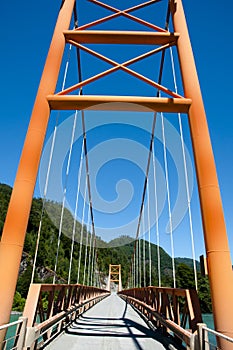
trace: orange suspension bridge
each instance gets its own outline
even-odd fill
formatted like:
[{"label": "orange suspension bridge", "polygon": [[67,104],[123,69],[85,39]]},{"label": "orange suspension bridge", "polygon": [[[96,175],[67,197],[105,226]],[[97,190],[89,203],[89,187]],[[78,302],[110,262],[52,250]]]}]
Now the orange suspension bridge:
[{"label": "orange suspension bridge", "polygon": [[[78,3],[74,0],[62,0],[51,43],[38,90],[7,213],[0,244],[0,343],[2,348],[11,348],[5,339],[6,330],[13,325],[17,327],[13,347],[19,349],[52,348],[85,348],[114,349],[129,348],[142,349],[184,347],[196,349],[209,348],[208,333],[215,334],[220,349],[233,349],[233,285],[232,266],[216,170],[198,78],[181,0],[137,2],[134,6],[122,9],[98,0],[82,0]],[[88,113],[98,113],[103,117],[103,123],[107,123],[105,113],[114,113],[115,123],[128,113],[135,124],[141,118],[139,125],[147,124],[147,119],[151,118],[147,152],[141,196],[136,224],[134,251],[127,285],[122,286],[121,273],[125,266],[110,264],[108,280],[103,288],[99,272],[95,203],[95,190],[92,185],[93,159],[88,149]],[[51,138],[44,183],[42,212],[33,262],[32,279],[22,318],[13,324],[9,323],[30,211],[40,163],[44,161],[45,137],[53,111],[58,111],[59,116],[66,111],[74,111],[73,125],[70,135],[63,189],[58,186],[55,191],[61,190],[62,207],[58,224],[57,249],[52,284],[42,284],[34,283],[42,222],[48,196],[49,181],[55,183],[59,175],[53,172],[53,153],[59,128],[57,123]],[[194,264],[195,290],[177,288],[173,232],[179,223],[173,221],[171,188],[167,149],[172,152],[170,140],[176,133],[165,135],[167,124],[165,114],[178,119],[183,168],[182,184],[185,194]],[[188,166],[189,160],[184,142],[182,124],[187,116],[198,187],[209,280],[210,284],[215,330],[210,330],[203,323],[198,297],[196,273],[190,186]],[[158,192],[162,185],[166,188],[166,199],[168,214],[168,230],[171,248],[173,288],[162,286],[158,250],[158,285],[152,286],[152,256],[150,222],[153,218],[156,230],[159,224],[159,214]],[[82,138],[73,225],[67,234],[71,239],[69,274],[65,284],[58,283],[59,250],[67,202],[68,184],[73,149],[77,138],[76,126]],[[71,272],[77,221],[77,213],[82,205],[78,200],[82,185],[82,173],[85,173],[83,197],[82,226],[79,238],[79,251],[77,283],[72,283]],[[158,182],[160,169],[156,160],[156,137],[160,139],[163,148],[164,180],[162,184]],[[85,2],[109,14],[95,20],[89,20],[90,13],[81,6]],[[138,12],[149,7],[155,14],[154,23],[138,16]],[[154,71],[152,77],[136,69],[137,65]],[[120,27],[122,18],[133,25],[124,30]],[[86,211],[89,234],[85,233],[84,226]],[[76,73],[69,74],[70,66],[76,64]],[[113,153],[121,147],[120,142],[116,148],[110,147],[108,151]],[[127,50],[136,56],[124,59]],[[81,267],[83,250],[85,255],[81,278]],[[135,144],[134,157],[140,156]],[[90,63],[89,56],[95,58],[95,65]],[[126,76],[133,79],[133,84],[128,83]],[[64,64],[64,55],[68,53],[68,60]],[[100,79],[106,82],[106,86],[99,84]],[[158,125],[162,128],[158,137],[157,129]],[[111,290],[115,285],[119,286],[117,291]],[[149,268],[145,269],[146,255]],[[111,57],[115,47],[116,58]],[[159,247],[159,237],[157,229],[157,244]],[[61,139],[59,144],[64,145],[65,141]],[[58,173],[61,164],[57,161]],[[116,85],[116,78],[122,81]],[[100,63],[100,71],[95,69]],[[127,154],[127,142],[124,147]],[[111,159],[106,156],[106,163]],[[84,208],[87,201],[88,209]]]}]

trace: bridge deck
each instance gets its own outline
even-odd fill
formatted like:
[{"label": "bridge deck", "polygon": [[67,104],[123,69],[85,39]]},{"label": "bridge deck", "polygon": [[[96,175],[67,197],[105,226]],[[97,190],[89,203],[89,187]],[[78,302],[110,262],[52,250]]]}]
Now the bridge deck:
[{"label": "bridge deck", "polygon": [[46,349],[54,349],[58,350],[63,349],[71,350],[75,349],[88,350],[92,349],[97,350],[111,350],[132,349],[143,350],[156,349],[160,350],[170,348],[168,339],[164,338],[157,331],[153,332],[134,309],[115,294],[112,294],[99,303],[82,315],[63,334],[46,347]]}]

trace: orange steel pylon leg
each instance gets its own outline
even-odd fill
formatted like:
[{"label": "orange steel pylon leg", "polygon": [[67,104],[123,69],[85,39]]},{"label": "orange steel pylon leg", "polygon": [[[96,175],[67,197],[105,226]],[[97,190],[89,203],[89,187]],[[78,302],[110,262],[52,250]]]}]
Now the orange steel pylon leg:
[{"label": "orange steel pylon leg", "polygon": [[75,0],[66,0],[62,5],[59,14],[41,80],[34,106],[19,166],[10,202],[0,245],[0,325],[9,321],[18,274],[23,248],[27,225],[38,169],[43,144],[50,112],[49,104],[46,98],[48,94],[54,94],[65,45],[65,40],[63,32],[69,28]]},{"label": "orange steel pylon leg", "polygon": [[[183,82],[185,97],[191,99],[192,103],[189,112],[189,121],[194,153],[201,206],[203,226],[211,291],[214,317],[216,330],[233,338],[233,279],[232,266],[225,224],[221,199],[212,148],[200,89],[186,22],[181,0],[172,0],[174,31],[181,33],[177,45]],[[221,349],[233,348],[232,344],[223,342],[221,342]]]}]

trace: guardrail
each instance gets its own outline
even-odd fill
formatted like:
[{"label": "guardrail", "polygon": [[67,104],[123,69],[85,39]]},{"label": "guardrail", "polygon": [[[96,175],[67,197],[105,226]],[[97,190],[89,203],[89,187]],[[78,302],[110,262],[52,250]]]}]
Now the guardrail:
[{"label": "guardrail", "polygon": [[24,346],[25,337],[26,333],[27,318],[25,317],[20,317],[17,321],[6,324],[0,326],[0,332],[2,332],[6,333],[6,332],[11,330],[12,328],[12,333],[13,335],[8,336],[4,341],[0,342],[0,349],[2,350],[13,349],[22,350]]},{"label": "guardrail", "polygon": [[51,341],[78,317],[82,313],[104,298],[109,295],[108,291],[93,287],[78,285],[69,285],[35,284],[31,284],[28,294],[24,311],[23,316],[28,319],[27,330],[25,342],[25,347],[28,349],[34,349],[43,345],[44,346]]},{"label": "guardrail", "polygon": [[196,335],[198,328],[198,324],[202,323],[202,319],[200,306],[196,291],[195,290],[152,287],[146,287],[144,288],[134,288],[120,292],[119,295],[141,312],[156,328],[161,328],[164,333],[173,335],[178,343],[184,342],[188,348],[194,349],[197,342]]},{"label": "guardrail", "polygon": [[200,350],[208,350],[223,349],[221,350],[229,349],[233,349],[233,338],[230,337],[211,329],[206,326],[206,324],[198,324],[198,326],[199,346]]}]

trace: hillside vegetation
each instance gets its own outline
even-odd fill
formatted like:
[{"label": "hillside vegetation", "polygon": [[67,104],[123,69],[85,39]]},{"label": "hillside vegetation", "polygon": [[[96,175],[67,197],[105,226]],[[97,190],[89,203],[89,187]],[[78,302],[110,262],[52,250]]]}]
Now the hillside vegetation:
[{"label": "hillside vegetation", "polygon": [[[61,205],[53,202],[47,202],[43,216],[41,234],[37,259],[37,272],[34,281],[46,283],[51,283],[53,275],[50,271],[54,269],[58,238],[58,231],[61,209]],[[31,279],[32,265],[35,250],[39,224],[40,223],[43,203],[41,198],[34,198],[33,201],[25,239],[24,250],[17,287],[14,308],[18,310],[22,309],[27,293]],[[98,256],[98,265],[100,273],[100,279],[103,284],[106,283],[106,278],[108,274],[109,264],[121,264],[122,268],[122,280],[123,288],[127,283],[131,261],[134,249],[134,240],[128,236],[123,236],[106,243],[97,236]],[[73,227],[73,217],[69,211],[65,209],[59,250],[57,272],[57,280],[64,283],[68,278],[71,244],[71,238]],[[195,288],[194,282],[193,263],[191,259],[185,258],[175,258],[177,287],[184,288]],[[159,246],[162,283],[163,286],[173,287],[172,274],[172,258]],[[199,263],[197,263],[199,296],[203,312],[211,312],[211,305],[209,291],[208,279],[201,276],[199,270]],[[12,189],[8,185],[0,184],[0,236],[1,234]],[[76,224],[74,249],[71,278],[71,283],[77,283],[78,261],[80,248],[79,244],[81,233],[81,225],[78,221]],[[151,243],[152,269],[152,285],[158,285],[158,247]],[[145,242],[146,280],[147,286],[149,283],[149,244]],[[85,248],[85,244],[82,248],[82,254],[80,276],[80,284],[83,280]],[[90,235],[84,226],[83,233],[83,238],[90,240]],[[48,210],[53,216],[53,223],[47,213]],[[143,245],[143,241],[141,241],[141,248]]]}]

